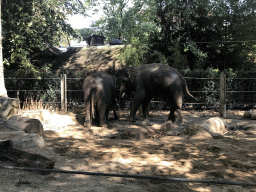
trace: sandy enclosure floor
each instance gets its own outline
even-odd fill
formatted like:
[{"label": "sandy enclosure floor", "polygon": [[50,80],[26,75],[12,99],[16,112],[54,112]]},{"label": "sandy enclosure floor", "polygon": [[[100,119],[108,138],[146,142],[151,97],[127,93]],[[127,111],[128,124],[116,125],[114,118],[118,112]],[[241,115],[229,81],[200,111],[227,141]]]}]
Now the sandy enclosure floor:
[{"label": "sandy enclosure floor", "polygon": [[[243,118],[243,112],[239,111],[229,111],[226,119],[228,132],[224,137],[217,138],[213,138],[204,133],[189,134],[174,136],[167,136],[154,129],[167,121],[168,111],[150,111],[150,124],[144,124],[140,119],[135,123],[131,124],[128,120],[129,111],[124,111],[118,121],[108,121],[109,129],[103,129],[99,127],[93,127],[90,129],[82,126],[83,122],[83,114],[74,114],[73,117],[76,118],[77,124],[65,127],[57,132],[51,131],[46,131],[44,136],[46,147],[42,149],[37,148],[27,149],[28,151],[41,154],[55,161],[56,162],[55,169],[115,173],[148,175],[159,176],[166,175],[172,177],[195,179],[220,180],[225,180],[256,183],[256,121]],[[238,186],[192,183],[180,183],[152,180],[80,175],[52,173],[48,175],[41,175],[41,173],[2,169],[0,175],[0,191],[87,191],[94,192],[102,191],[106,192],[133,191],[202,191],[206,192],[221,191],[225,192],[252,191],[256,191],[256,187]],[[182,111],[183,117],[183,126],[186,128],[200,124],[204,121],[212,117],[216,117],[220,114],[214,111]],[[10,164],[8,161],[3,163]]]}]

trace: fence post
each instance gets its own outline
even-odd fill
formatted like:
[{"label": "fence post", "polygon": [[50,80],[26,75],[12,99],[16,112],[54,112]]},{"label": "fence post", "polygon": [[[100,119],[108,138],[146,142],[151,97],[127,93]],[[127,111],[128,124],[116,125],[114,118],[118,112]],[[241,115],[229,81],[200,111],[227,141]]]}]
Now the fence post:
[{"label": "fence post", "polygon": [[220,79],[220,116],[226,118],[226,74],[222,73],[221,72]]},{"label": "fence post", "polygon": [[66,74],[61,74],[61,110],[63,111],[67,111],[67,89],[66,78]]}]

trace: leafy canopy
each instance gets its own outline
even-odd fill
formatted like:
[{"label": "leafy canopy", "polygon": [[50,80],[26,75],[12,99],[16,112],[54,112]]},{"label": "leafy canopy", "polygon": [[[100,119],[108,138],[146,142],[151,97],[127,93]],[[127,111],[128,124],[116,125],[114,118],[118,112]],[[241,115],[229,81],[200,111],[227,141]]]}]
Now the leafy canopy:
[{"label": "leafy canopy", "polygon": [[40,51],[58,44],[62,36],[66,34],[75,36],[76,35],[70,25],[66,22],[68,14],[85,14],[87,9],[89,8],[89,1],[75,0],[2,0],[2,21],[3,31],[4,63],[8,65],[12,68],[19,68],[19,67],[27,69],[37,75],[38,73],[38,68],[33,65],[34,61],[34,58]]},{"label": "leafy canopy", "polygon": [[135,0],[98,0],[94,3],[100,8],[104,15],[100,20],[96,22],[95,26],[99,28],[100,28],[104,35],[105,36],[107,37],[107,41],[110,41],[114,39],[119,39],[123,41],[124,42],[130,42],[135,33],[138,33],[139,28],[136,28],[138,22],[136,18],[138,12],[142,9],[143,5],[143,1]]},{"label": "leafy canopy", "polygon": [[155,0],[147,0],[147,9],[145,12],[144,22],[148,22],[153,21],[158,28],[150,33],[150,38],[149,42],[152,51],[158,51],[165,55],[167,63],[177,68],[183,68],[188,67],[192,69],[199,68],[205,69],[209,67],[217,68],[223,70],[226,68],[231,68],[240,69],[241,65],[248,69],[249,66],[254,67],[253,62],[255,58],[256,22],[256,9],[255,11],[256,2],[252,0],[241,1],[239,0],[227,0],[223,1],[217,0]]},{"label": "leafy canopy", "polygon": [[118,38],[129,44],[131,43],[136,46],[138,51],[144,50],[141,56],[140,62],[163,62],[176,68],[186,68],[195,69],[200,68],[204,69],[209,68],[217,68],[221,71],[228,68],[239,69],[243,68],[249,70],[254,67],[256,34],[256,1],[252,0],[227,0],[223,1],[217,0],[146,0],[142,1],[138,0],[127,0],[123,1],[117,0],[106,0],[108,1],[97,0],[96,4],[100,6],[104,14],[100,21],[96,22],[98,27],[102,29],[104,35],[110,41],[114,38]]}]

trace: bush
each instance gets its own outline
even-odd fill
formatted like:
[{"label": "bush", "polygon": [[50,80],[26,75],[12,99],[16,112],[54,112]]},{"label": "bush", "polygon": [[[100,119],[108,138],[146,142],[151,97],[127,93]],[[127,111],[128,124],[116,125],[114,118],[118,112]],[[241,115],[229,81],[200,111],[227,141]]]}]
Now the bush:
[{"label": "bush", "polygon": [[121,61],[122,65],[127,66],[137,66],[141,65],[141,59],[142,59],[140,51],[140,47],[137,47],[130,45],[126,46],[125,46],[122,52],[119,56],[119,60]]},{"label": "bush", "polygon": [[36,78],[30,73],[27,72],[22,70],[19,70],[17,74],[17,72],[9,71],[9,72],[8,76],[11,78],[5,79],[6,90],[7,88],[8,92],[8,96],[14,98],[19,98],[21,102],[21,106],[22,108],[24,102],[29,99],[29,100],[33,100],[35,102],[39,101],[43,103],[47,103],[46,102],[50,103],[54,107],[60,100],[60,81],[58,75],[54,75],[51,71],[47,70],[43,70],[39,71],[40,75]]},{"label": "bush", "polygon": [[[180,71],[183,76],[185,77],[188,84],[188,87],[191,92],[198,100],[197,108],[217,108],[219,105],[219,97],[220,79],[221,72],[217,69],[210,68],[206,70],[188,70],[190,69]],[[256,92],[255,94],[256,87],[256,83],[254,77],[256,76],[256,72],[234,71],[231,69],[227,69],[222,72],[226,74],[227,81],[226,79],[227,94],[226,99],[227,107],[230,108],[238,107],[239,108],[245,108],[243,107],[253,108],[256,101]],[[189,97],[185,99],[187,103],[193,102]]]}]

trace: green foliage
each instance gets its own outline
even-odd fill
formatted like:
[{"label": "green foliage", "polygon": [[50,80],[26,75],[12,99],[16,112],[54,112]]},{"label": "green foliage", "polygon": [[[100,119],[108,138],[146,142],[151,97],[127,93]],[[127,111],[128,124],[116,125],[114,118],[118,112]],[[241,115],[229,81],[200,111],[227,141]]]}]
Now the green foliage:
[{"label": "green foliage", "polygon": [[33,64],[33,57],[39,52],[49,47],[59,45],[59,42],[62,36],[67,34],[72,35],[76,35],[70,25],[65,22],[68,14],[84,12],[86,4],[79,0],[74,0],[70,1],[64,0],[65,1],[55,0],[50,1],[48,0],[17,0],[5,1],[2,1],[2,15],[3,37],[3,43],[4,51],[3,49],[4,63],[6,64],[11,68],[21,68],[29,70],[33,72],[36,77],[39,73],[36,71],[40,70]]},{"label": "green foliage", "polygon": [[131,39],[132,36],[134,31],[137,31],[136,26],[136,21],[135,17],[137,13],[138,13],[142,6],[141,2],[137,0],[106,0],[97,0],[97,5],[100,6],[105,16],[103,17],[98,21],[97,21],[95,26],[101,29],[101,30],[106,37],[108,42],[112,41],[114,39],[119,39],[125,42],[131,43],[130,39]]},{"label": "green foliage", "polygon": [[[197,99],[199,104],[195,105],[199,107],[199,108],[203,107],[218,108],[219,104],[219,97],[220,77],[221,73],[226,73],[226,79],[227,95],[226,97],[227,107],[242,107],[247,106],[252,107],[256,101],[255,99],[256,97],[255,89],[256,85],[254,77],[256,76],[256,71],[235,71],[232,69],[226,69],[222,72],[218,69],[210,68],[206,70],[201,69],[193,70],[188,69],[180,71],[183,76],[188,78],[186,80],[188,84],[188,88]],[[190,102],[190,98],[186,98],[186,102]]]},{"label": "green foliage", "polygon": [[256,13],[254,9],[256,1],[235,1],[231,0],[223,1],[214,0],[214,1],[206,0],[191,1],[159,0],[148,0],[140,13],[141,17],[136,17],[140,23],[154,23],[155,29],[149,33],[149,41],[151,52],[157,51],[162,53],[165,57],[169,65],[178,68],[188,67],[191,69],[201,68],[206,69],[210,67],[220,69],[221,71],[228,68],[239,69],[242,67],[245,69],[255,69],[253,63],[255,59],[255,45],[256,34],[255,30],[256,22]]},{"label": "green foliage", "polygon": [[119,56],[119,60],[120,60],[122,65],[127,66],[137,66],[141,65],[142,56],[140,51],[139,53],[139,48],[134,46],[128,45],[127,47],[126,45],[122,51],[122,52]]},{"label": "green foliage", "polygon": [[[27,100],[28,99],[32,99],[32,100],[37,102],[39,101],[44,103],[44,106],[47,101],[49,105],[54,107],[59,104],[60,100],[60,82],[59,75],[56,75],[51,72],[48,67],[44,67],[46,68],[36,71],[40,74],[38,74],[38,78],[35,78],[33,73],[29,71],[24,69],[20,69],[16,72],[8,75],[9,79],[5,79],[6,90],[17,90],[15,91],[9,91],[8,94],[9,97],[17,98],[17,97],[23,102]],[[23,90],[28,90],[26,91]]]},{"label": "green foliage", "polygon": [[[254,62],[256,57],[255,41],[256,37],[256,13],[254,9],[256,2],[251,0],[247,1],[237,1],[229,0],[225,1],[213,0],[182,1],[170,0],[149,0],[143,1],[137,0],[133,0],[131,4],[126,1],[114,0],[116,1],[104,1],[98,0],[96,4],[100,5],[105,15],[101,20],[97,22],[97,27],[101,28],[103,34],[107,37],[107,41],[111,41],[114,38],[118,38],[130,44],[134,39],[145,48],[148,63],[162,61],[176,68],[181,69],[187,68],[194,69],[199,69],[216,68],[222,71],[229,68],[255,70]],[[142,60],[142,64],[146,60]]]},{"label": "green foliage", "polygon": [[[210,68],[206,70],[201,69],[193,70],[188,69],[180,71],[181,73],[184,77],[189,77],[185,80],[187,81],[189,90],[196,91],[195,93],[191,93],[198,99],[198,103],[202,103],[195,106],[203,107],[202,106],[212,107],[216,108],[219,104],[219,83],[220,71],[217,69]],[[186,98],[186,100],[190,101],[190,98]]]}]

